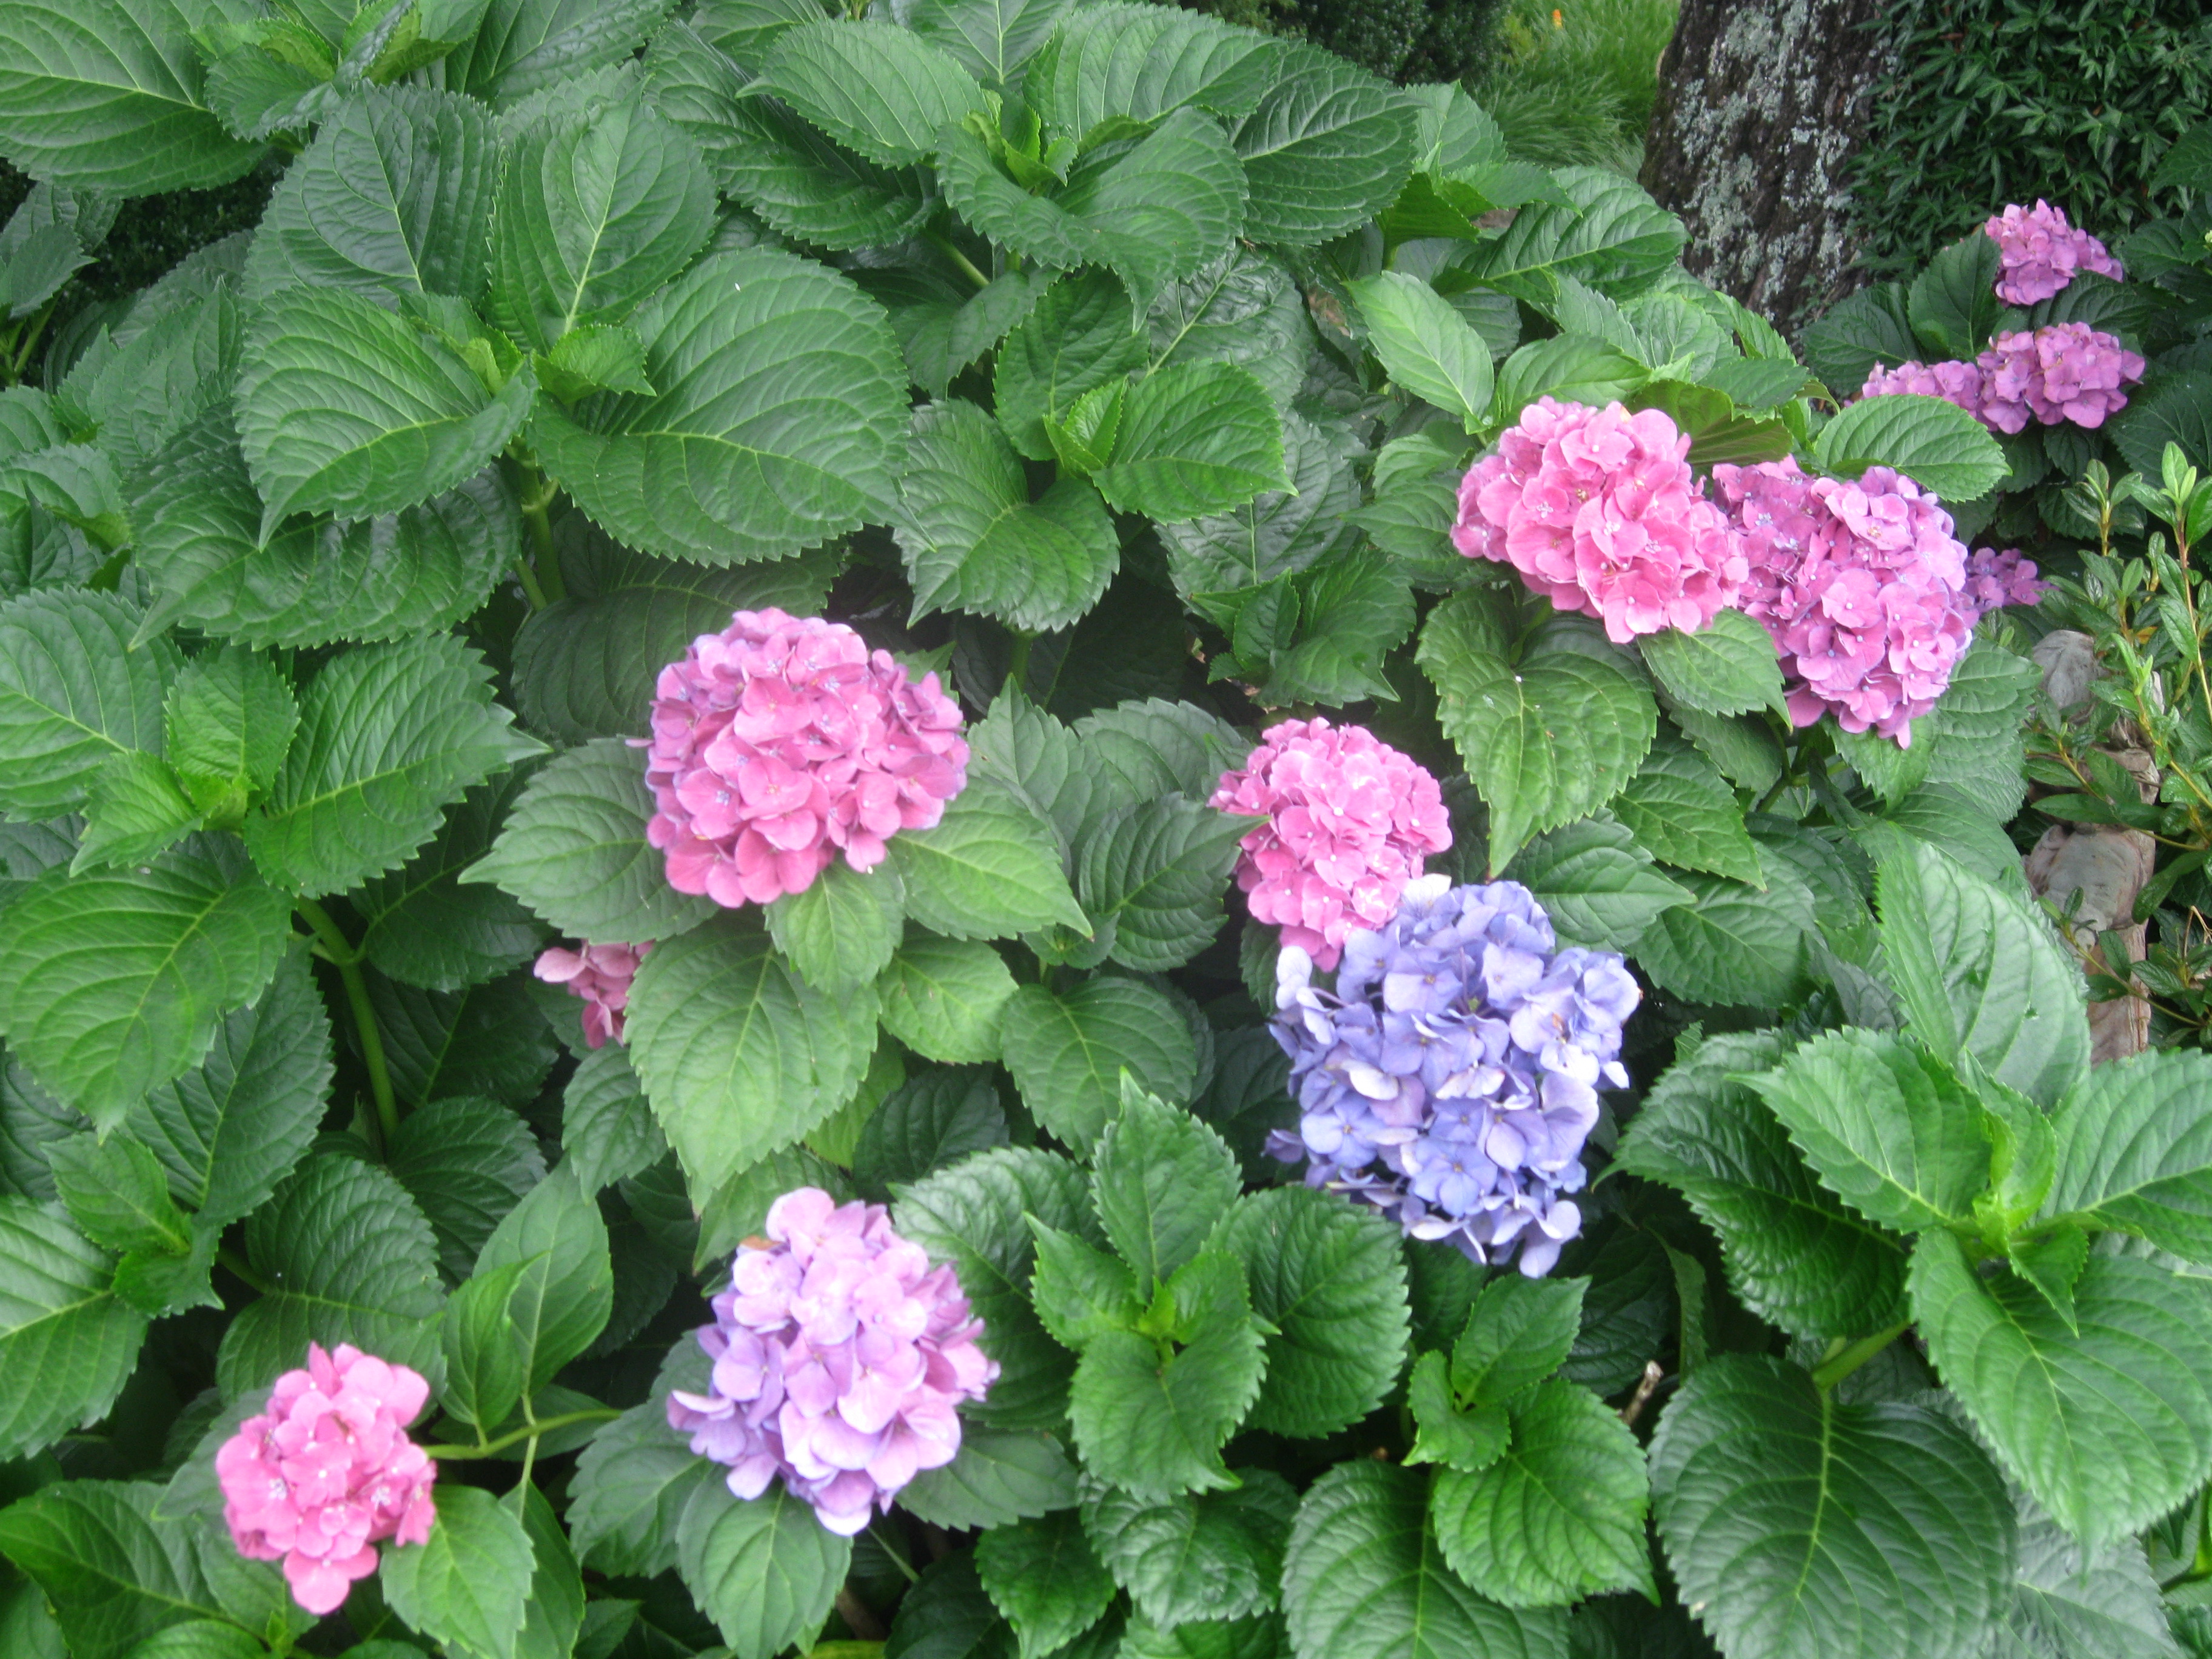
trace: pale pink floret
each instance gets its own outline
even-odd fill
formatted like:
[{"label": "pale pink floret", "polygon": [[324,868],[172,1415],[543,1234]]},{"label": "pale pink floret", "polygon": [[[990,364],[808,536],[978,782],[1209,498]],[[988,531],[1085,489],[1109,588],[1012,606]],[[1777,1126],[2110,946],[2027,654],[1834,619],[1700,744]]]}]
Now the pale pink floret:
[{"label": "pale pink floret", "polygon": [[1999,246],[2002,269],[1994,289],[1998,297],[2013,305],[2031,306],[2066,289],[2079,271],[2089,271],[2117,280],[2124,279],[2124,268],[2097,237],[2070,227],[2064,212],[2039,199],[2032,210],[2012,204],[1986,222],[1983,229]]},{"label": "pale pink floret", "polygon": [[1631,413],[1618,402],[1601,410],[1544,398],[1523,410],[1519,422],[1502,434],[1496,452],[1477,464],[1462,483],[1453,540],[1461,553],[1510,563],[1557,609],[1597,617],[1615,644],[1671,628],[1694,631],[1733,602],[1745,576],[1744,561],[1719,512],[1707,501],[1686,458],[1690,440],[1659,410]]},{"label": "pale pink floret", "polygon": [[931,672],[916,683],[887,652],[872,652],[849,626],[770,610],[738,612],[722,633],[702,636],[659,677],[646,777],[656,802],[647,839],[665,853],[671,886],[733,908],[805,890],[840,853],[855,871],[880,864],[890,834],[937,825],[946,803],[964,787],[967,755],[959,708]]},{"label": "pale pink floret", "polygon": [[1752,578],[1743,591],[1742,607],[1772,635],[1782,660],[1789,709],[1796,724],[1807,726],[1831,711],[1847,732],[1873,731],[1909,745],[1911,720],[1932,708],[1966,646],[1978,609],[1966,593],[1967,555],[1937,500],[1888,468],[1872,468],[1857,481],[1808,477],[1792,459],[1752,466],[1717,465],[1712,475],[1750,556]]},{"label": "pale pink floret", "polygon": [[625,1042],[624,1024],[629,988],[642,959],[653,947],[653,941],[636,945],[584,944],[579,951],[550,946],[539,956],[532,969],[537,979],[563,986],[586,1004],[580,1017],[587,1046],[596,1050],[611,1039],[619,1045]]},{"label": "pale pink floret", "polygon": [[266,1409],[245,1421],[215,1456],[228,1523],[240,1553],[254,1559],[279,1560],[296,1601],[318,1616],[332,1612],[345,1601],[352,1583],[377,1569],[379,1540],[410,1546],[427,1540],[435,1517],[431,1495],[435,1463],[404,1431],[426,1404],[429,1385],[419,1373],[341,1344],[331,1353],[311,1343],[307,1369],[287,1371],[276,1381]]},{"label": "pale pink floret", "polygon": [[1242,769],[1224,773],[1210,804],[1220,811],[1267,819],[1243,837],[1237,875],[1255,919],[1279,927],[1282,945],[1305,950],[1323,970],[1334,967],[1348,929],[1377,929],[1390,919],[1407,882],[1422,873],[1426,855],[1449,849],[1452,836],[1436,780],[1417,763],[1358,726],[1336,727],[1319,718],[1282,722],[1268,729]]},{"label": "pale pink floret", "polygon": [[727,1486],[739,1498],[757,1498],[777,1475],[834,1533],[856,1534],[920,1472],[950,1463],[961,1444],[960,1403],[982,1400],[1000,1369],[977,1345],[982,1332],[951,1265],[933,1267],[923,1250],[894,1233],[884,1206],[854,1202],[841,1206],[820,1188],[803,1188],[781,1197],[767,1212],[764,1244],[750,1240],[737,1251],[730,1286],[711,1300],[716,1322],[696,1334],[714,1364],[706,1392],[672,1391],[667,1417],[697,1453],[728,1467]]}]

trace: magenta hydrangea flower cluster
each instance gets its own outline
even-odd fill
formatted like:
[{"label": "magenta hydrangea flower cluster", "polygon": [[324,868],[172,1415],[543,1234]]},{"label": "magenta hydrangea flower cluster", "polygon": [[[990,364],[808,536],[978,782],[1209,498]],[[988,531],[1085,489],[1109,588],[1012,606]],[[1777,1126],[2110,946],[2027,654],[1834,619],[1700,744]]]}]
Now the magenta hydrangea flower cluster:
[{"label": "magenta hydrangea flower cluster", "polygon": [[2016,549],[2001,550],[1975,549],[1969,555],[1964,596],[1975,621],[1986,611],[2005,606],[2034,605],[2049,591],[2051,584],[2039,579],[2037,566]]},{"label": "magenta hydrangea flower cluster", "polygon": [[1453,541],[1462,554],[1513,564],[1530,587],[1561,610],[1595,616],[1615,644],[1669,628],[1696,630],[1735,601],[1746,574],[1743,558],[1722,516],[1705,497],[1686,459],[1690,441],[1662,410],[1632,413],[1618,402],[1599,409],[1544,398],[1529,406],[1462,481]]},{"label": "magenta hydrangea flower cluster", "polygon": [[1832,710],[1845,731],[1876,732],[1908,745],[1911,720],[1932,708],[1969,640],[1978,610],[1966,599],[1966,553],[1937,500],[1890,468],[1873,467],[1857,482],[1805,476],[1793,458],[1750,466],[1716,465],[1712,475],[1747,549],[1753,574],[1743,592],[1742,608],[1768,629],[1781,656],[1790,715],[1802,726]]},{"label": "magenta hydrangea flower cluster", "polygon": [[767,1213],[764,1244],[750,1240],[736,1252],[731,1285],[711,1300],[715,1322],[696,1334],[714,1364],[706,1393],[671,1392],[667,1418],[696,1452],[728,1467],[727,1486],[742,1499],[757,1497],[775,1476],[812,1505],[823,1527],[847,1536],[859,1532],[920,1472],[949,1463],[961,1445],[960,1403],[981,1400],[999,1372],[977,1344],[981,1330],[950,1265],[933,1268],[922,1249],[896,1234],[883,1206],[838,1203],[821,1189],[804,1187],[779,1198]]},{"label": "magenta hydrangea flower cluster", "polygon": [[1527,888],[1512,882],[1455,887],[1438,874],[1408,883],[1399,908],[1382,927],[1349,934],[1332,991],[1313,984],[1314,960],[1293,947],[1279,957],[1274,1035],[1291,1060],[1291,1085],[1302,1109],[1298,1130],[1273,1132],[1267,1149],[1285,1162],[1307,1160],[1306,1182],[1375,1206],[1419,1239],[1448,1240],[1480,1263],[1516,1259],[1524,1275],[1547,1273],[1582,1224],[1572,1197],[1587,1181],[1580,1153],[1599,1115],[1598,1086],[1629,1083],[1619,1057],[1623,1024],[1642,996],[1620,954],[1558,947],[1548,917]]},{"label": "magenta hydrangea flower cluster", "polygon": [[1241,769],[1224,772],[1210,804],[1223,811],[1266,819],[1244,836],[1236,876],[1255,919],[1279,927],[1281,944],[1309,952],[1325,969],[1334,966],[1349,928],[1381,927],[1393,911],[1407,881],[1420,874],[1427,855],[1449,849],[1452,834],[1436,779],[1415,762],[1357,726],[1339,727],[1318,719],[1284,721],[1267,729]]},{"label": "magenta hydrangea flower cluster", "polygon": [[215,1466],[225,1501],[225,1518],[237,1549],[249,1559],[279,1560],[295,1600],[313,1614],[327,1614],[344,1602],[352,1583],[376,1571],[380,1540],[410,1546],[427,1540],[435,1517],[432,1497],[435,1463],[404,1431],[428,1399],[428,1383],[419,1373],[342,1344],[331,1353],[311,1343],[307,1369],[287,1371],[276,1382],[265,1411],[248,1418],[216,1454]]},{"label": "magenta hydrangea flower cluster", "polygon": [[2008,304],[2028,307],[2065,289],[2079,271],[2089,271],[2120,281],[2124,269],[2098,238],[2071,227],[2063,211],[2039,198],[2032,210],[2012,204],[1984,223],[1984,232],[1998,245],[2002,267],[1994,291]]},{"label": "magenta hydrangea flower cluster", "polygon": [[1974,362],[1952,361],[1929,365],[1909,360],[1894,368],[1874,368],[1861,391],[1863,398],[1902,392],[1939,397],[1963,409],[1995,430],[2017,434],[2033,420],[2048,426],[2067,422],[2094,429],[2129,402],[2123,387],[2142,379],[2146,366],[2144,357],[2124,348],[2118,338],[2078,321],[1998,334]]},{"label": "magenta hydrangea flower cluster", "polygon": [[967,755],[959,708],[931,672],[916,683],[888,652],[872,652],[851,627],[772,609],[736,612],[727,629],[699,638],[659,677],[646,778],[656,800],[647,840],[665,853],[671,885],[732,908],[805,890],[840,853],[854,870],[868,871],[883,860],[890,835],[937,825],[946,803],[964,787]]},{"label": "magenta hydrangea flower cluster", "polygon": [[577,951],[557,946],[546,949],[535,962],[532,973],[542,981],[562,985],[586,1004],[580,1016],[586,1044],[596,1050],[611,1039],[619,1045],[625,1042],[624,1024],[629,987],[644,957],[654,947],[652,941],[636,945],[585,944]]}]

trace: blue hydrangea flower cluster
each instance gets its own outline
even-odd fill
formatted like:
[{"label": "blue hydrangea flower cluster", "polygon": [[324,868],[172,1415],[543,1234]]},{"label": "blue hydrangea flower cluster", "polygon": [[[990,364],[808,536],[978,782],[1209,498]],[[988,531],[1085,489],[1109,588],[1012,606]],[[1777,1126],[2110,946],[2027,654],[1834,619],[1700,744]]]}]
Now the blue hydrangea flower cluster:
[{"label": "blue hydrangea flower cluster", "polygon": [[1279,957],[1274,1035],[1291,1058],[1291,1085],[1303,1109],[1299,1130],[1271,1135],[1268,1151],[1285,1162],[1308,1159],[1307,1182],[1375,1206],[1418,1238],[1450,1241],[1478,1262],[1517,1261],[1526,1275],[1547,1273],[1582,1223],[1571,1197],[1587,1181],[1580,1154],[1598,1115],[1598,1085],[1626,1086],[1629,1078],[1618,1060],[1623,1024],[1642,995],[1619,953],[1559,948],[1549,919],[1527,888],[1511,882],[1455,886],[1439,874],[1410,882],[1395,915],[1381,930],[1348,933],[1333,992],[1316,986],[1311,957],[1288,947]]}]

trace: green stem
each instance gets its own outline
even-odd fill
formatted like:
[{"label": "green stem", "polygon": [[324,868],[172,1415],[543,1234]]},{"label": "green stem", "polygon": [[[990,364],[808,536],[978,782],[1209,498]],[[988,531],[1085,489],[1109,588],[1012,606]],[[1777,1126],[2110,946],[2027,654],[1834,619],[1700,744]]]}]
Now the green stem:
[{"label": "green stem", "polygon": [[1833,1350],[1812,1372],[1813,1382],[1824,1394],[1828,1393],[1847,1376],[1881,1352],[1909,1328],[1908,1323],[1900,1323]]},{"label": "green stem", "polygon": [[1775,783],[1761,798],[1753,809],[1754,812],[1765,812],[1791,786],[1791,779],[1787,766]]},{"label": "green stem", "polygon": [[221,1266],[258,1293],[267,1295],[275,1293],[276,1287],[263,1275],[254,1269],[243,1255],[233,1247],[222,1246],[218,1248],[216,1258]]},{"label": "green stem", "polygon": [[891,1540],[891,1528],[880,1519],[872,1529],[878,1545],[911,1584],[919,1582],[920,1574],[907,1559],[905,1553]]},{"label": "green stem", "polygon": [[924,237],[942,253],[980,289],[989,287],[991,280],[948,239],[933,231],[924,231]]},{"label": "green stem", "polygon": [[1008,683],[1026,692],[1026,682],[1033,636],[1028,632],[1017,632],[1013,644],[1007,676]]},{"label": "green stem", "polygon": [[354,1016],[369,1079],[380,1142],[378,1152],[398,1133],[399,1115],[380,1035],[361,967],[359,954],[329,915],[315,902],[303,897],[295,900],[295,908],[316,935],[326,957],[339,972]]},{"label": "green stem", "polygon": [[21,344],[12,366],[11,380],[20,382],[29,364],[30,358],[53,312],[53,304],[50,301],[32,320],[22,338]]},{"label": "green stem", "polygon": [[550,602],[528,559],[519,556],[514,561],[514,567],[520,582],[531,610],[534,612],[544,610]]},{"label": "green stem", "polygon": [[602,1407],[576,1411],[532,1423],[480,1445],[426,1444],[423,1449],[432,1456],[447,1461],[465,1461],[492,1456],[517,1443],[577,1423],[608,1421],[623,1414],[617,1409]]},{"label": "green stem", "polygon": [[527,1440],[521,1474],[513,1492],[518,1520],[526,1521],[527,1498],[544,1426],[533,1420],[529,1425],[532,1431]]}]

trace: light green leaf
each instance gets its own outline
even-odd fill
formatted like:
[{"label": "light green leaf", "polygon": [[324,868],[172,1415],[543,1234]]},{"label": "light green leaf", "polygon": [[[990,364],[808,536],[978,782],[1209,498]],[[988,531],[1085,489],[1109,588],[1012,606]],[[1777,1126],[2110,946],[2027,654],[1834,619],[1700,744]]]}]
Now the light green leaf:
[{"label": "light green leaf", "polygon": [[2069,1092],[2052,1113],[2057,1175],[2043,1210],[2047,1216],[2074,1216],[2087,1226],[2129,1232],[2197,1262],[2212,1258],[2212,1150],[2205,1139],[2212,1127],[2204,1111],[2212,1061],[2200,1053],[2151,1051],[2094,1070]]},{"label": "light green leaf", "polygon": [[646,959],[633,986],[627,1019],[630,1054],[664,1132],[696,1189],[710,1189],[766,1154],[794,1143],[849,1098],[859,1085],[875,1044],[877,1000],[869,984],[830,995],[812,990],[776,957],[763,937],[719,921],[663,943]]},{"label": "light green leaf", "polygon": [[1762,625],[1739,610],[1723,609],[1704,628],[1692,634],[1673,629],[1644,637],[1638,641],[1644,661],[1662,689],[1676,702],[1694,710],[1723,715],[1781,706],[1782,689],[1779,662],[1773,640]]},{"label": "light green leaf", "polygon": [[1090,1146],[1121,1105],[1121,1073],[1127,1068],[1140,1088],[1173,1102],[1187,1100],[1196,1088],[1198,1067],[1194,1041],[1181,1012],[1164,992],[1138,980],[1101,975],[1085,979],[1062,995],[1036,985],[1021,986],[1005,1006],[1001,1028],[1002,1057],[1033,1117],[1068,1146]]},{"label": "light green leaf", "polygon": [[916,164],[934,153],[939,131],[984,107],[981,88],[952,57],[921,38],[885,23],[853,26],[823,19],[787,29],[776,37],[762,67],[762,90],[777,95],[835,141],[878,164],[896,167]]},{"label": "light green leaf", "polygon": [[1369,330],[1369,343],[1393,380],[1402,387],[1459,418],[1468,433],[1478,431],[1487,418],[1494,386],[1489,348],[1453,307],[1419,278],[1400,271],[1384,271],[1351,284],[1352,293]]},{"label": "light green leaf", "polygon": [[898,1494],[898,1506],[927,1522],[945,1528],[994,1527],[1072,1507],[1078,1499],[1076,1469],[1053,1436],[1032,1431],[1002,1430],[964,1424],[960,1449],[950,1464],[921,1473]]},{"label": "light green leaf", "polygon": [[777,1482],[758,1498],[744,1502],[732,1496],[724,1483],[714,1480],[697,1487],[687,1504],[678,1531],[679,1574],[703,1612],[714,1621],[735,1659],[772,1659],[795,1642],[805,1648],[820,1628],[850,1565],[852,1541],[823,1527],[811,1506]]},{"label": "light green leaf", "polygon": [[1643,848],[1661,861],[1685,869],[1701,870],[1757,886],[1765,885],[1759,854],[1744,828],[1742,810],[1735,794],[1711,762],[1693,746],[1669,734],[1656,738],[1640,767],[1610,804],[1613,814]]},{"label": "light green leaf", "polygon": [[436,1496],[437,1518],[426,1544],[384,1551],[380,1581],[392,1609],[408,1624],[452,1646],[487,1659],[514,1659],[532,1586],[534,1556],[529,1536],[514,1512],[489,1491],[448,1482]]},{"label": "light green leaf", "polygon": [[100,769],[112,756],[131,750],[159,755],[163,746],[161,702],[181,666],[178,652],[165,638],[134,652],[127,648],[141,622],[137,610],[112,594],[78,591],[32,592],[0,605],[0,811],[27,820],[48,817],[81,806]]},{"label": "light green leaf", "polygon": [[1674,878],[1690,893],[1690,902],[1662,911],[1654,919],[1634,949],[1638,964],[1661,988],[1693,1002],[1765,1008],[1784,1007],[1805,986],[1807,941],[1817,925],[1812,891],[1793,868],[1777,859],[1765,862],[1765,890],[1710,875],[1681,872]]},{"label": "light green leaf", "polygon": [[1582,819],[1529,840],[1514,856],[1502,875],[1528,887],[1546,912],[1562,942],[1595,949],[1632,950],[1657,914],[1689,900],[1689,891],[1659,871],[1624,827],[1601,817]]},{"label": "light green leaf", "polygon": [[520,1402],[526,1381],[521,1344],[507,1309],[525,1264],[513,1261],[489,1273],[466,1279],[447,1300],[441,1324],[441,1348],[446,1362],[445,1382],[440,1404],[457,1418],[485,1431],[495,1431]]},{"label": "light green leaf", "polygon": [[721,190],[780,233],[801,241],[836,251],[895,244],[913,235],[941,206],[933,171],[922,167],[895,170],[878,167],[837,145],[772,98],[750,98],[737,105],[728,131],[737,141],[712,152]]},{"label": "light green leaf", "polygon": [[890,862],[903,881],[908,915],[933,931],[953,939],[1003,938],[1060,922],[1088,936],[1091,928],[1066,882],[1051,830],[1004,787],[979,778],[946,805],[941,822],[932,830],[902,831],[890,839]]},{"label": "light green leaf", "polygon": [[573,80],[584,71],[624,62],[672,8],[671,0],[495,0],[481,31],[448,54],[445,61],[445,85],[506,108],[534,94]]},{"label": "light green leaf", "polygon": [[1463,268],[1476,279],[1533,304],[1550,304],[1559,292],[1558,279],[1570,277],[1618,298],[1647,287],[1675,260],[1688,237],[1680,221],[1662,209],[1634,182],[1595,167],[1557,168],[1553,176],[1573,206],[1539,204],[1523,209],[1497,240],[1480,246]]},{"label": "light green leaf", "polygon": [[1493,418],[1500,424],[1513,422],[1528,404],[1547,395],[1561,401],[1602,404],[1635,391],[1647,381],[1650,374],[1639,363],[1598,339],[1565,332],[1518,348],[1498,371]]},{"label": "light green leaf", "polygon": [[[20,1198],[0,1196],[0,1382],[6,1389],[0,1399],[0,1450],[10,1458],[27,1458],[72,1431],[105,1417],[135,1366],[148,1322],[111,1292],[112,1257],[83,1237],[58,1211]],[[9,1551],[20,1565],[32,1565],[12,1545]]]},{"label": "light green leaf", "polygon": [[1032,1298],[1040,1320],[1056,1341],[1079,1352],[1102,1335],[1137,1330],[1146,1305],[1139,1299],[1139,1282],[1128,1267],[1115,1256],[1030,1218],[1029,1224],[1037,1241],[1037,1261],[1032,1282]]},{"label": "light green leaf", "polygon": [[202,823],[202,814],[187,796],[172,769],[158,757],[137,751],[121,750],[110,754],[96,772],[85,811],[85,826],[70,868],[72,874],[99,866],[143,862],[163,852]]},{"label": "light green leaf", "polygon": [[1064,276],[1043,294],[1028,317],[1012,331],[998,352],[994,374],[994,407],[1000,424],[1018,452],[1032,459],[1053,459],[1044,422],[1063,418],[1084,394],[1143,365],[1146,354],[1124,288],[1104,272],[1089,271]]},{"label": "light green leaf", "polygon": [[981,1580],[992,1601],[1016,1631],[1023,1659],[1054,1652],[1097,1623],[1115,1595],[1116,1583],[1091,1547],[1077,1510],[1069,1509],[994,1528],[976,1540],[975,1560]]},{"label": "light green leaf", "polygon": [[267,659],[234,647],[205,653],[186,666],[164,701],[167,759],[201,807],[212,809],[240,793],[266,789],[277,776],[299,719],[297,702],[283,677]]},{"label": "light green leaf", "polygon": [[1302,45],[1285,48],[1278,72],[1250,114],[1237,124],[1232,137],[1251,189],[1245,234],[1255,241],[1302,246],[1316,246],[1363,222],[1391,203],[1413,166],[1419,132],[1419,107],[1405,94],[1328,52]]},{"label": "light green leaf", "polygon": [[2087,1549],[2070,1538],[2025,1494],[2016,1493],[2019,1542],[2015,1592],[2002,1629],[1990,1650],[1990,1659],[2047,1659],[2050,1655],[2140,1655],[2142,1659],[2185,1659],[2169,1631],[2158,1587],[2139,1541],[2126,1538],[2099,1549]]},{"label": "light green leaf", "polygon": [[1248,370],[1221,362],[1198,362],[1158,370],[1136,384],[1127,398],[1111,459],[1094,480],[1111,506],[1169,522],[1231,511],[1264,490],[1288,489],[1292,483],[1285,469],[1282,421],[1264,387]]},{"label": "light green leaf", "polygon": [[1200,1250],[1224,1211],[1236,1201],[1240,1186],[1235,1157],[1211,1129],[1188,1114],[1131,1086],[1122,1089],[1118,1112],[1107,1124],[1094,1156],[1093,1201],[1110,1245],[1136,1273],[1140,1294],[1165,1281]]},{"label": "light green leaf", "polygon": [[1000,1050],[1000,1030],[1003,1012],[1017,987],[999,952],[982,943],[945,939],[926,933],[912,932],[900,945],[877,983],[884,1028],[912,1050],[927,1058],[951,1063],[988,1063],[998,1059]]},{"label": "light green leaf", "polygon": [[805,890],[781,897],[766,908],[765,918],[772,940],[811,988],[836,993],[877,977],[890,962],[902,935],[904,891],[895,868],[861,872],[838,860],[822,871]]},{"label": "light green leaf", "polygon": [[112,1251],[148,1250],[180,1255],[190,1250],[191,1240],[186,1218],[172,1200],[162,1165],[149,1149],[125,1135],[112,1135],[104,1141],[88,1131],[49,1145],[46,1152],[60,1199],[77,1228],[94,1243]]},{"label": "light green leaf", "polygon": [[1844,1405],[1815,1389],[1808,1374],[1771,1358],[1725,1354],[1701,1367],[1668,1405],[1650,1449],[1655,1514],[1680,1595],[1726,1652],[1788,1654],[1797,1659],[1855,1659],[1909,1652],[1935,1659],[1978,1659],[2012,1595],[2013,1509],[1997,1471],[1966,1430],[1938,1407],[1899,1402]]},{"label": "light green leaf", "polygon": [[1899,393],[1865,398],[1844,409],[1821,430],[1814,444],[1814,458],[1826,471],[1853,478],[1875,465],[1892,467],[1944,501],[1973,501],[1984,495],[2007,476],[2008,467],[1995,439],[1974,416],[1939,398]]},{"label": "light green leaf", "polygon": [[2002,256],[1995,240],[1978,229],[1940,250],[1913,280],[1908,291],[1908,311],[1914,332],[1929,349],[1930,362],[1939,358],[1972,360],[1987,344],[2006,307],[1994,291],[2001,275]]},{"label": "light green leaf", "polygon": [[886,516],[907,420],[905,368],[883,311],[841,274],[786,252],[755,250],[708,257],[640,307],[634,322],[646,345],[646,378],[662,392],[653,398],[605,394],[568,415],[540,404],[529,430],[544,463],[586,514],[618,540],[641,550],[719,565],[783,556]]},{"label": "light green leaf", "polygon": [[1449,1361],[1443,1352],[1430,1352],[1419,1356],[1407,1380],[1407,1404],[1419,1426],[1415,1443],[1403,1461],[1409,1465],[1431,1462],[1474,1474],[1490,1467],[1503,1455],[1510,1437],[1511,1421],[1503,1406],[1490,1404],[1461,1411],[1450,1383]]},{"label": "light green leaf", "polygon": [[519,1335],[528,1391],[542,1389],[562,1367],[586,1349],[605,1325],[611,1311],[613,1283],[607,1231],[594,1198],[565,1164],[533,1188],[489,1235],[474,1271],[486,1274],[515,1264],[521,1269],[507,1309]]},{"label": "light green leaf", "polygon": [[1081,6],[1069,13],[1023,77],[1023,95],[1037,112],[1048,140],[1079,139],[1115,116],[1148,123],[1188,106],[1226,118],[1245,114],[1255,106],[1280,64],[1279,47],[1253,31],[1229,27],[1209,16],[1116,1]]}]

